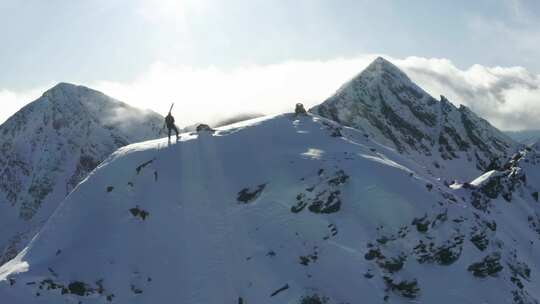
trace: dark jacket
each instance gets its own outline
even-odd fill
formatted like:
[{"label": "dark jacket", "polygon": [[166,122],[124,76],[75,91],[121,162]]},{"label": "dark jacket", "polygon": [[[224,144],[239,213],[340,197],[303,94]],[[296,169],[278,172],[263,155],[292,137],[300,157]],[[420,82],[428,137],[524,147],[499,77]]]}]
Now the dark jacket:
[{"label": "dark jacket", "polygon": [[165,122],[168,128],[172,128],[174,126],[175,120],[173,116],[169,113],[165,118]]}]

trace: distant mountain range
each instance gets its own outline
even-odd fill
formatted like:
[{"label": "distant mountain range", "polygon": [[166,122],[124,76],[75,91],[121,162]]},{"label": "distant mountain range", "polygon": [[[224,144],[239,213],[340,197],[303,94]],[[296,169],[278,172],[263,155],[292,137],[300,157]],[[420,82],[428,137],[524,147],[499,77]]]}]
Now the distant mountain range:
[{"label": "distant mountain range", "polygon": [[523,131],[506,131],[505,133],[510,137],[516,141],[523,144],[527,145],[531,145],[539,141],[540,141],[540,130],[525,130]]}]

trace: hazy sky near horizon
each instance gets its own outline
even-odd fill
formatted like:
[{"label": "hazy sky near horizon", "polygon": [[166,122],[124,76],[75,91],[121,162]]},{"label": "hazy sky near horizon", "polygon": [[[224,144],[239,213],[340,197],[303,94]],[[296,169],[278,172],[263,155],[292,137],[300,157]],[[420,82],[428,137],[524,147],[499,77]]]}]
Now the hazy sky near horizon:
[{"label": "hazy sky near horizon", "polygon": [[307,0],[99,0],[87,1],[49,0],[0,0],[0,104],[0,122],[37,97],[46,89],[61,81],[87,85],[129,103],[163,113],[174,100],[178,105],[175,114],[186,124],[198,121],[217,119],[240,112],[272,113],[286,110],[289,105],[297,101],[313,104],[323,101],[345,81],[359,72],[377,55],[384,55],[397,64],[430,93],[448,95],[454,103],[467,105],[502,129],[540,129],[540,1],[530,0],[427,1]]}]

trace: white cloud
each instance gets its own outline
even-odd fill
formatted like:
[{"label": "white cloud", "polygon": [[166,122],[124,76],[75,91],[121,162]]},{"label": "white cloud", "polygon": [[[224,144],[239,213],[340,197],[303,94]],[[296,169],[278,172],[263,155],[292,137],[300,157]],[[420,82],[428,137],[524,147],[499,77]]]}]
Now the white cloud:
[{"label": "white cloud", "polygon": [[340,85],[365,67],[376,56],[368,56],[355,59],[337,59],[329,61],[293,61],[275,65],[253,66],[224,70],[213,67],[202,69],[195,69],[188,67],[175,67],[160,63],[155,64],[144,74],[131,83],[99,82],[92,86],[118,99],[128,101],[134,105],[145,108],[150,108],[161,113],[166,112],[172,102],[176,102],[174,113],[180,124],[187,125],[197,122],[214,122],[239,113],[277,113],[292,110],[295,103],[302,102],[308,106],[316,104],[333,93]]},{"label": "white cloud", "polygon": [[16,92],[11,90],[0,88],[0,124],[2,123],[12,115],[23,107],[28,103],[38,98],[44,91],[47,87],[39,87],[26,91],[20,92]]},{"label": "white cloud", "polygon": [[505,130],[540,129],[540,75],[534,75],[522,67],[486,67],[479,65],[474,65],[465,70],[460,70],[447,59],[431,59],[411,57],[397,62],[411,77],[415,81],[428,92],[435,96],[444,95],[456,104],[463,104],[469,106],[472,110],[498,127]]},{"label": "white cloud", "polygon": [[[174,113],[180,125],[188,125],[198,122],[211,123],[241,113],[275,113],[292,111],[295,103],[302,102],[308,107],[319,103],[332,94],[345,82],[365,68],[377,55],[363,55],[352,58],[342,58],[325,61],[292,61],[271,65],[256,65],[230,69],[222,69],[215,67],[201,68],[155,63],[146,71],[130,82],[99,81],[85,84],[113,97],[139,107],[149,109],[164,114],[172,102],[176,103]],[[397,59],[386,57],[402,68],[415,82],[436,97],[442,93],[456,104],[464,104],[500,128],[511,130],[540,128],[540,76],[531,74],[523,67],[486,67],[476,64],[465,70],[460,69],[447,59],[431,59],[416,57]],[[0,104],[11,104],[0,112],[0,122],[24,104],[38,96],[38,90],[17,93],[0,89]]]}]

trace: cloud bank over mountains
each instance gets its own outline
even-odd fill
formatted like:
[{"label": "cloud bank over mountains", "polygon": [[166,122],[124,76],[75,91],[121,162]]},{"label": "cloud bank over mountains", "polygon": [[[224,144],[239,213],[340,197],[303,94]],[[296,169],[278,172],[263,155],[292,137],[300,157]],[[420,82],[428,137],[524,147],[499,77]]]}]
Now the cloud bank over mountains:
[{"label": "cloud bank over mountains", "polygon": [[474,65],[464,71],[458,68],[446,59],[429,59],[414,57],[410,57],[404,60],[399,60],[395,62],[408,73],[411,78],[430,93],[434,95],[444,95],[456,104],[464,104],[499,128],[506,130],[540,129],[540,75],[534,75],[522,67],[487,67],[479,65]]},{"label": "cloud bank over mountains", "polygon": [[[141,108],[153,110],[160,113],[166,112],[171,102],[176,102],[175,113],[179,125],[188,125],[199,122],[213,123],[241,113],[276,113],[292,110],[295,103],[302,102],[309,106],[320,103],[332,94],[344,83],[363,70],[379,54],[370,54],[347,58],[341,58],[323,61],[291,61],[268,65],[253,65],[236,68],[223,69],[218,67],[196,68],[157,62],[128,83],[104,80],[83,84],[103,92],[108,95]],[[462,70],[447,59],[412,57],[400,59],[382,55],[404,70],[414,82],[436,97],[444,95],[457,105],[464,104],[499,128],[507,130],[540,129],[540,75],[536,75],[521,67],[486,67],[477,64]],[[22,93],[0,87],[0,102],[3,106],[0,116],[0,121],[4,121],[18,109],[34,99],[55,83],[51,83]]]}]

